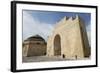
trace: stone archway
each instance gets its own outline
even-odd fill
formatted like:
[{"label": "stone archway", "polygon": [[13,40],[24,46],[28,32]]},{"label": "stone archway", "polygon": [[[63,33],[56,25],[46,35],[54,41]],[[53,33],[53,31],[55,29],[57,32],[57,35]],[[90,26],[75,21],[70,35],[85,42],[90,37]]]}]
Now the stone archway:
[{"label": "stone archway", "polygon": [[61,39],[59,35],[56,35],[54,39],[54,56],[58,56],[61,55]]}]

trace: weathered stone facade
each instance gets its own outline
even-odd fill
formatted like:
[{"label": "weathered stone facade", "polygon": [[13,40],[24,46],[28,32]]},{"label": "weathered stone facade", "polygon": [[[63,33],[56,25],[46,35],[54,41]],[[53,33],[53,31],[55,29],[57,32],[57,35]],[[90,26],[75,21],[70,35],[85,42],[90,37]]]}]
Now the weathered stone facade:
[{"label": "weathered stone facade", "polygon": [[39,56],[46,55],[46,43],[44,39],[38,35],[30,37],[28,39],[24,41],[23,46],[23,51],[22,49],[23,54],[22,52],[23,56]]},{"label": "weathered stone facade", "polygon": [[60,56],[64,58],[69,58],[67,59],[76,58],[74,59],[79,58],[89,57],[90,55],[90,49],[88,40],[86,30],[86,28],[83,21],[82,20],[79,16],[76,16],[76,18],[71,18],[73,17],[68,18],[65,16],[61,21],[57,23],[55,27],[52,35],[48,37],[50,38],[48,39],[47,44],[47,56],[52,56],[50,57],[55,56]]}]

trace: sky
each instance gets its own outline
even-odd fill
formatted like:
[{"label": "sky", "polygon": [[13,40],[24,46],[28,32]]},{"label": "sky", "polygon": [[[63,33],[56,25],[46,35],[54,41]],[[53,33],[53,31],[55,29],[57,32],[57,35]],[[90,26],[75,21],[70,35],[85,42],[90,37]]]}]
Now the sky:
[{"label": "sky", "polygon": [[23,10],[23,40],[27,39],[27,38],[38,34],[39,35],[45,39],[46,42],[48,38],[48,36],[52,35],[52,32],[56,23],[60,21],[60,20],[66,16],[69,17],[74,17],[74,19],[76,15],[78,15],[84,20],[85,24],[88,37],[89,43],[90,45],[91,41],[91,23],[90,22],[91,18],[91,14],[89,13],[84,13],[80,12],[82,13],[70,12],[62,12],[48,11],[43,11],[29,10]]}]

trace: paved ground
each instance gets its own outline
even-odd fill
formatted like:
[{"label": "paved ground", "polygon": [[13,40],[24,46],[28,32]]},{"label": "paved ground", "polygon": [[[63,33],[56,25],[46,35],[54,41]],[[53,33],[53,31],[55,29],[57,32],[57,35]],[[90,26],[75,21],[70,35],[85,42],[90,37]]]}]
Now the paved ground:
[{"label": "paved ground", "polygon": [[[69,60],[67,61],[73,60],[77,60],[75,58],[69,59],[62,58],[60,57],[55,57],[57,56],[53,57],[41,56],[36,56],[32,57],[23,57],[23,62],[38,62],[51,61],[62,61]],[[90,59],[88,58],[83,58],[86,59]]]}]

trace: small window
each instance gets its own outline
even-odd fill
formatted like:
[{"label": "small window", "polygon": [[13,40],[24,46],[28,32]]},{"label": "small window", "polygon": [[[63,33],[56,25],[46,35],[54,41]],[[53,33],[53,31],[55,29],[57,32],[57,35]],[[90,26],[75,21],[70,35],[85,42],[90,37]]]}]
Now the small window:
[{"label": "small window", "polygon": [[35,43],[38,44],[42,44],[40,43]]}]

